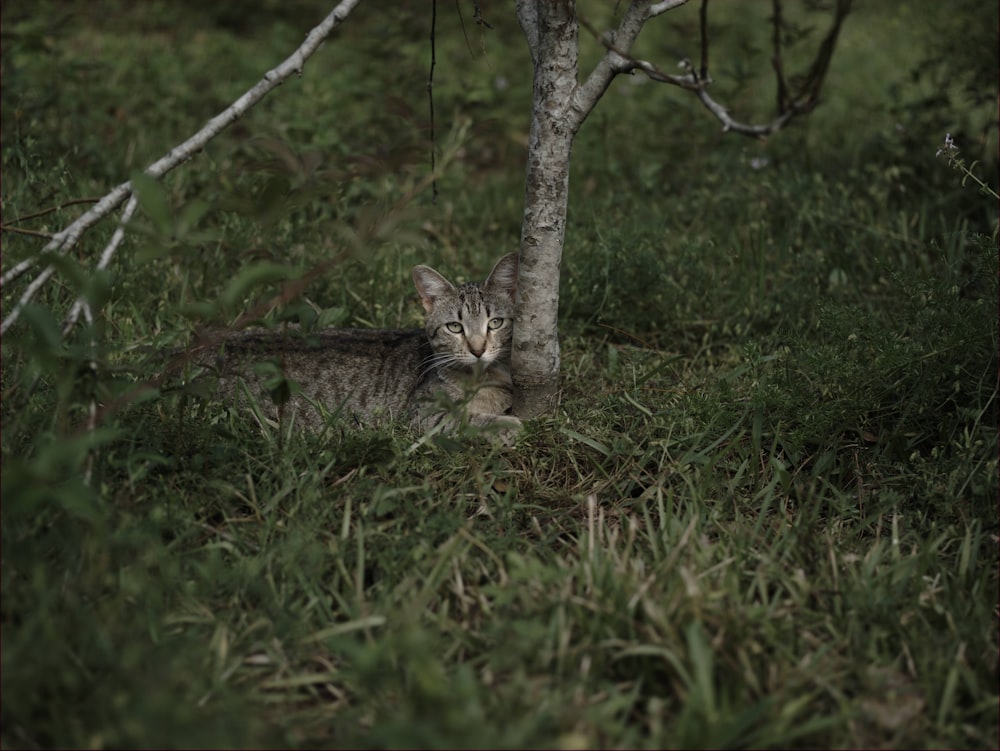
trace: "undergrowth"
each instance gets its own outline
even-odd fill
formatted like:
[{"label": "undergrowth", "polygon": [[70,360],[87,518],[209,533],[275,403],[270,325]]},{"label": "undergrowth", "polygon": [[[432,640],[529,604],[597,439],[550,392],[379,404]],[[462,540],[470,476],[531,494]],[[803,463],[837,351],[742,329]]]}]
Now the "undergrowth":
[{"label": "undergrowth", "polygon": [[[928,68],[890,10],[862,7],[846,25],[825,104],[795,128],[759,145],[723,137],[683,93],[617,80],[577,141],[561,297],[563,399],[510,449],[455,439],[419,443],[401,427],[355,432],[334,423],[319,436],[267,427],[181,386],[175,353],[204,332],[242,319],[392,328],[419,324],[408,269],[422,262],[474,279],[519,241],[527,105],[526,52],[512,16],[491,10],[491,29],[441,13],[436,84],[441,175],[436,205],[427,190],[426,69],[382,64],[357,52],[375,38],[395,45],[401,61],[425,55],[426,10],[403,3],[394,25],[362,9],[304,72],[163,184],[140,183],[141,214],[113,267],[97,275],[89,267],[111,230],[97,229],[61,267],[2,345],[2,746],[7,747],[997,747],[997,259],[995,214],[933,153],[943,134],[927,133],[925,152],[915,153],[911,124],[948,122],[970,164],[997,143],[978,108],[949,113],[922,88]],[[34,210],[100,192],[140,168],[239,92],[301,38],[306,3],[243,6],[149,3],[140,10],[112,1],[13,11],[5,6],[3,157],[4,268],[37,250],[36,239],[10,227],[50,233],[81,209],[75,205],[15,223]],[[718,59],[760,56],[742,40],[746,8],[718,28]],[[738,105],[752,107],[760,83],[734,63],[718,84]],[[95,322],[60,337],[61,314],[80,293],[93,303]],[[996,165],[970,167],[995,187]],[[24,286],[4,287],[5,310]],[[670,34],[697,28],[691,13]]]}]

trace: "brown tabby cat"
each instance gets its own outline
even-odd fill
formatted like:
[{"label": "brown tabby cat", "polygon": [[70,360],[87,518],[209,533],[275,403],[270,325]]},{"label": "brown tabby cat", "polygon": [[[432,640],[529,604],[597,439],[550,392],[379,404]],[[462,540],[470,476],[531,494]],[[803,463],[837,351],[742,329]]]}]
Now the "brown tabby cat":
[{"label": "brown tabby cat", "polygon": [[282,418],[310,430],[320,429],[331,414],[346,417],[358,425],[375,425],[388,420],[402,420],[421,433],[452,430],[463,419],[476,426],[489,428],[508,444],[522,427],[518,418],[508,414],[513,400],[509,364],[518,258],[514,253],[500,259],[484,282],[453,285],[434,269],[418,264],[411,273],[426,314],[424,330],[372,330],[329,328],[313,332],[250,331],[226,339],[215,363],[222,393],[242,402],[243,382],[272,420],[278,413],[265,385],[266,378],[254,375],[254,364],[267,360],[275,364],[284,378],[295,382],[301,391],[283,407]]}]

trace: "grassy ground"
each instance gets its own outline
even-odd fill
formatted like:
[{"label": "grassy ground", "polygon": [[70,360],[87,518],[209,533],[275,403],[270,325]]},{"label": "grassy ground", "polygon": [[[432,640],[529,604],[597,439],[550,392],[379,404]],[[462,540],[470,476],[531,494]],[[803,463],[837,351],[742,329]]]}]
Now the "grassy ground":
[{"label": "grassy ground", "polygon": [[[428,173],[428,11],[415,1],[389,15],[364,5],[304,71],[144,198],[145,213],[108,274],[89,271],[111,229],[97,228],[2,344],[2,747],[268,746],[463,747],[996,747],[998,743],[997,304],[996,205],[933,156],[949,130],[978,175],[997,186],[995,89],[982,105],[970,94],[995,87],[996,64],[961,50],[995,49],[996,9],[969,3],[946,15],[931,2],[860,6],[847,25],[821,109],[766,144],[729,137],[685,94],[633,78],[617,81],[578,137],[562,288],[563,398],[558,413],[532,422],[515,449],[452,441],[418,446],[401,430],[310,435],[264,430],[162,380],[163,356],[202,326],[226,324],[279,292],[281,280],[336,258],[334,268],[270,314],[366,326],[415,325],[419,317],[407,270],[423,261],[473,279],[518,243],[530,81],[527,53],[509,11],[484,7],[491,30],[439,3],[435,100],[441,180],[436,205],[427,189],[403,200]],[[324,11],[313,3],[143,3],[102,2],[3,7],[3,269],[40,247],[9,226],[49,233],[80,213],[77,205],[17,223],[15,217],[102,192],[163,153],[280,61]],[[713,54],[719,97],[749,117],[768,113],[766,7],[746,3],[717,9]],[[665,66],[692,49],[698,14],[693,5],[648,32],[642,52]],[[57,322],[79,290],[101,305],[97,323],[59,342]],[[92,397],[103,406],[96,432],[81,430]],[[24,283],[3,289],[5,311]],[[580,4],[599,23],[603,4]]]}]

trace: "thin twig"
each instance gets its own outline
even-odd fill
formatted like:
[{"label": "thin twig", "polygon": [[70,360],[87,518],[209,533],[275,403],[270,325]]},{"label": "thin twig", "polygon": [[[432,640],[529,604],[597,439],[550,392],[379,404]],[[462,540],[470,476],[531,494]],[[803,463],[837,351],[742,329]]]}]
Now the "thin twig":
[{"label": "thin twig", "polygon": [[0,230],[7,232],[44,238],[46,239],[50,239],[54,236],[50,233],[49,233],[17,227],[9,225],[0,225]]},{"label": "thin twig", "polygon": [[494,29],[493,25],[486,21],[482,14],[482,12],[479,3],[475,0],[473,1],[474,11],[474,20],[476,24],[484,27],[490,30]]},{"label": "thin twig", "polygon": [[773,29],[773,51],[772,64],[775,71],[777,86],[777,108],[779,112],[784,110],[788,104],[788,89],[784,73],[781,36],[782,28],[782,7],[781,0],[773,0],[773,13],[772,17]]},{"label": "thin twig", "polygon": [[[436,63],[436,0],[432,0],[430,43],[431,60],[429,70],[427,87],[429,106],[430,134],[430,161],[431,173],[434,174],[436,157],[435,150],[435,121],[433,87],[433,80]],[[432,203],[437,204],[438,191],[436,179],[432,184]]]},{"label": "thin twig", "polygon": [[[465,43],[470,56],[474,58],[475,54],[471,46],[464,20],[461,8],[461,0],[455,0],[456,11],[459,19]],[[432,30],[436,20],[436,9],[433,4],[436,4],[436,0],[432,0]],[[433,54],[433,29],[432,31],[432,56]]]},{"label": "thin twig", "polygon": [[708,4],[709,0],[702,0],[699,12],[699,18],[701,45],[701,61],[699,77],[702,81],[708,80],[709,76],[708,72],[709,62],[709,46],[707,16]]},{"label": "thin twig", "polygon": [[807,102],[810,108],[818,102],[819,94],[831,61],[838,36],[844,21],[850,12],[853,0],[837,0],[834,21],[828,33],[821,43],[820,48],[815,59],[806,75],[806,80],[802,88],[802,93],[808,96]]},{"label": "thin twig", "polygon": [[62,209],[72,206],[87,203],[96,203],[101,199],[95,198],[81,198],[68,201],[56,206],[51,207],[15,218],[11,222],[4,226],[4,229],[12,229],[9,224],[17,224],[27,220],[37,218]]}]

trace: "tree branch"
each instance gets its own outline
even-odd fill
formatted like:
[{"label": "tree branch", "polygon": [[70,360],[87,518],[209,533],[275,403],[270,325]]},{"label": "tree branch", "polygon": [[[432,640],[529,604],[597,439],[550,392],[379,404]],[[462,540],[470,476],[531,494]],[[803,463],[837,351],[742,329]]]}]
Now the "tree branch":
[{"label": "tree branch", "polygon": [[515,12],[527,43],[533,63],[537,67],[539,50],[539,29],[537,8],[534,0],[515,0]]},{"label": "tree branch", "polygon": [[13,233],[26,235],[48,239],[52,239],[52,234],[40,231],[33,230],[7,225],[0,225],[0,230],[7,232],[13,232]]},{"label": "tree branch", "polygon": [[[210,120],[202,129],[148,167],[145,172],[154,177],[160,177],[190,158],[223,130],[237,120],[265,96],[294,74],[300,74],[305,63],[316,51],[337,25],[343,21],[361,0],[342,0],[319,25],[310,31],[302,45],[278,66],[267,72],[257,84],[247,91],[225,110]],[[131,182],[126,182],[117,186],[100,200],[97,204],[60,232],[56,233],[37,255],[17,264],[0,277],[0,289],[51,254],[64,254],[76,244],[84,232],[119,206],[132,193]],[[17,320],[23,308],[54,271],[49,265],[31,284],[0,325],[0,334],[5,333]]]},{"label": "tree branch", "polygon": [[763,138],[776,132],[784,127],[792,118],[808,110],[793,107],[779,114],[769,122],[755,125],[738,121],[732,118],[725,107],[714,100],[704,88],[697,88],[694,92],[703,105],[722,123],[723,132],[732,132],[753,137]]},{"label": "tree branch", "polygon": [[844,21],[850,12],[853,0],[837,0],[834,21],[827,35],[822,42],[816,58],[811,65],[802,88],[802,93],[808,95],[811,107],[816,103],[831,61],[838,37]]},{"label": "tree branch", "polygon": [[700,80],[707,80],[709,76],[708,70],[709,60],[708,26],[707,22],[708,0],[702,0],[699,12],[699,21],[701,45],[701,63],[699,73]]},{"label": "tree branch", "polygon": [[[687,73],[679,76],[666,73],[652,63],[632,57],[626,48],[616,46],[609,34],[598,34],[590,24],[583,23],[609,51],[619,57],[611,75],[639,70],[652,80],[691,90],[708,110],[722,123],[724,131],[760,138],[765,137],[783,128],[794,118],[811,110],[816,106],[842,24],[851,9],[852,0],[837,0],[833,24],[824,39],[798,93],[794,97],[787,92],[780,56],[780,2],[775,1],[775,58],[772,62],[779,79],[779,110],[769,123],[751,124],[736,120],[730,116],[727,108],[713,99],[706,90],[712,82],[708,69],[707,0],[702,0],[700,18],[702,45],[700,71],[696,71],[690,61],[682,61]],[[641,4],[639,0],[635,0],[632,7]]]},{"label": "tree branch", "polygon": [[653,3],[649,8],[648,18],[651,18],[685,4],[689,0],[661,0],[661,2]]},{"label": "tree branch", "polygon": [[[137,198],[134,193],[128,200],[122,213],[119,224],[105,248],[94,270],[103,270],[108,266],[114,254],[124,238],[125,227],[131,219],[138,204]],[[81,311],[88,322],[92,322],[92,315],[89,304],[82,294],[75,302],[68,315],[63,326],[62,333],[65,337],[77,322]]]},{"label": "tree branch", "polygon": [[788,87],[784,74],[781,37],[782,21],[782,7],[781,0],[773,0],[772,22],[773,26],[773,49],[772,64],[775,71],[777,87],[777,107],[779,112],[784,110],[788,104]]},{"label": "tree branch", "polygon": [[577,118],[577,129],[593,109],[597,102],[603,95],[610,83],[619,73],[626,72],[631,69],[629,53],[644,24],[650,18],[684,4],[689,0],[675,0],[653,4],[646,0],[632,0],[615,31],[600,33],[582,16],[578,19],[606,48],[606,53],[585,81],[574,94],[572,108]]},{"label": "tree branch", "polygon": [[53,206],[48,208],[14,218],[11,222],[2,226],[3,230],[14,230],[10,225],[18,224],[27,220],[40,217],[71,206],[86,203],[95,203],[100,199],[94,198],[81,198],[67,201],[57,206]]}]

